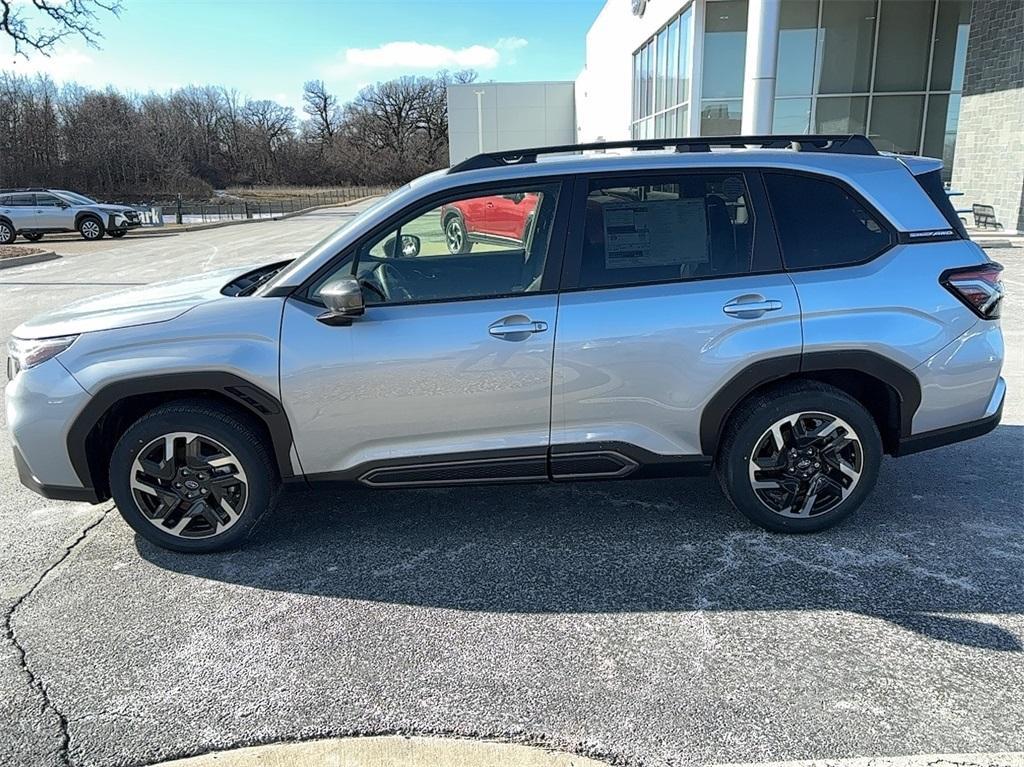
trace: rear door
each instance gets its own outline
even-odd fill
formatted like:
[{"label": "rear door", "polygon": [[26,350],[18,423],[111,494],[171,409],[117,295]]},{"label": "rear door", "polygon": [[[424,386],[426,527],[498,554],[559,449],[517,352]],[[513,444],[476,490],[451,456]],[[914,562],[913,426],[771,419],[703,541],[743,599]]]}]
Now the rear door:
[{"label": "rear door", "polygon": [[551,472],[557,478],[625,474],[640,468],[675,473],[687,463],[707,463],[699,456],[710,449],[709,434],[702,435],[702,417],[710,401],[741,369],[761,359],[780,358],[796,370],[801,350],[800,312],[794,285],[783,270],[758,174],[717,168],[714,172],[679,171],[581,178],[577,183],[558,314],[554,362]]}]

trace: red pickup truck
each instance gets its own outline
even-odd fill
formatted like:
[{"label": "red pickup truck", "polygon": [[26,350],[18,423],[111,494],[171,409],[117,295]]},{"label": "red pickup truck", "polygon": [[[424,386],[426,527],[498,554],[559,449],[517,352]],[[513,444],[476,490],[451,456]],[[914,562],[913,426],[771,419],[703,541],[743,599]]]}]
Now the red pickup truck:
[{"label": "red pickup truck", "polygon": [[469,253],[475,243],[483,243],[513,247],[524,247],[531,229],[539,199],[536,193],[520,193],[508,195],[480,197],[457,201],[443,206],[441,212],[441,220],[447,247],[451,254]]}]

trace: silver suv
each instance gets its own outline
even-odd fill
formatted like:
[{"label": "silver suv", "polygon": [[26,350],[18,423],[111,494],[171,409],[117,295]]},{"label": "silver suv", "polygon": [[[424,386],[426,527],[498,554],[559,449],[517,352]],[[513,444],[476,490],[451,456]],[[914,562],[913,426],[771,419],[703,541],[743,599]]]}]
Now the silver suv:
[{"label": "silver suv", "polygon": [[98,240],[107,235],[116,238],[123,237],[128,231],[141,225],[140,215],[135,209],[127,206],[102,204],[82,195],[70,191],[33,188],[29,189],[0,189],[0,245],[11,244],[19,234],[32,243],[41,240],[45,234],[78,231],[85,240]]},{"label": "silver suv", "polygon": [[[7,410],[21,481],[46,497],[96,502],[112,497],[133,529],[157,545],[183,551],[208,551],[239,544],[274,503],[280,484],[358,483],[375,488],[665,477],[715,471],[727,496],[750,520],[773,531],[810,532],[829,527],[862,505],[873,487],[884,455],[900,456],[984,434],[999,423],[1003,401],[1000,268],[969,240],[942,190],[939,160],[880,155],[863,136],[795,136],[619,142],[480,155],[398,189],[299,258],[237,273],[213,273],[88,300],[21,324],[11,340]],[[494,197],[532,202],[534,219],[522,236],[449,253],[440,211],[467,201]],[[557,153],[627,148],[646,151],[548,156]]]}]

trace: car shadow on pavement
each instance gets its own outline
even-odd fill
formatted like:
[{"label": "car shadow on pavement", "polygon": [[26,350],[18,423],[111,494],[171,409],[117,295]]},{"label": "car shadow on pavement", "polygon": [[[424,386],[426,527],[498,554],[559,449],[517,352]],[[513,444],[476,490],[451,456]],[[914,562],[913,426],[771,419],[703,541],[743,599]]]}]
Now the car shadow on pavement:
[{"label": "car shadow on pavement", "polygon": [[985,438],[885,463],[875,494],[858,513],[832,530],[808,536],[773,535],[753,526],[729,506],[711,479],[377,491],[356,486],[337,493],[289,492],[243,550],[206,556],[174,554],[135,538],[143,557],[170,571],[267,590],[463,610],[538,613],[557,612],[839,610],[877,617],[934,639],[998,651],[1022,651],[1021,637],[985,619],[985,615],[1019,615],[1024,608],[1024,475],[1024,426],[1003,426]]}]

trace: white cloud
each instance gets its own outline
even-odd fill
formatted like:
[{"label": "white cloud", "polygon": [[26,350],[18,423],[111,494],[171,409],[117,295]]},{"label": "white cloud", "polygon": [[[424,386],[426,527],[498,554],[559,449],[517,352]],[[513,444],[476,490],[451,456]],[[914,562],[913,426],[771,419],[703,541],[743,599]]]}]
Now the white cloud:
[{"label": "white cloud", "polygon": [[5,70],[24,75],[46,74],[52,77],[55,81],[62,82],[72,80],[82,82],[89,82],[93,73],[94,58],[79,50],[69,49],[46,56],[36,54],[27,59],[20,56],[8,56],[1,67]]},{"label": "white cloud", "polygon": [[343,55],[344,65],[366,68],[383,69],[406,68],[411,69],[437,69],[454,67],[491,69],[499,63],[501,54],[497,48],[480,45],[474,45],[459,49],[455,49],[444,46],[410,41],[397,41],[384,44],[374,48],[348,48]]},{"label": "white cloud", "polygon": [[498,50],[513,51],[520,49],[528,45],[528,40],[519,37],[500,38],[495,45]]}]

